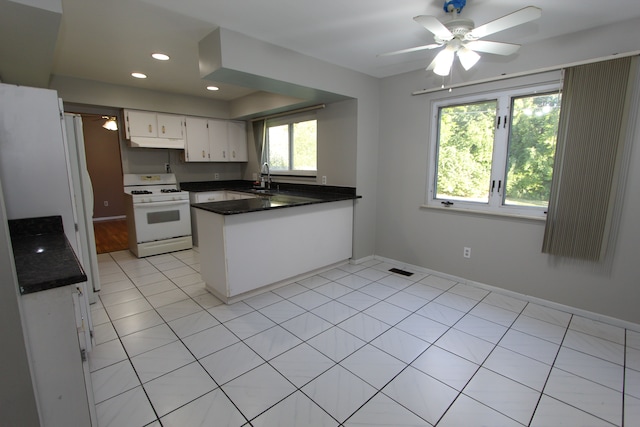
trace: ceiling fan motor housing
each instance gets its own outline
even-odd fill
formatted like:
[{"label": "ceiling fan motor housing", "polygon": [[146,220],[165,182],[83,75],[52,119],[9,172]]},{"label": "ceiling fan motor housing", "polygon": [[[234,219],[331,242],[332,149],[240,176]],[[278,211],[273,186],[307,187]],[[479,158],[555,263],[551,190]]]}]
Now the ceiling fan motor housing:
[{"label": "ceiling fan motor housing", "polygon": [[444,11],[448,13],[453,11],[454,9],[458,14],[463,9],[466,4],[466,0],[445,0],[444,5],[443,7]]},{"label": "ceiling fan motor housing", "polygon": [[[468,40],[470,39],[467,35],[474,29],[475,25],[473,21],[469,19],[461,18],[457,18],[447,22],[443,24],[451,33],[455,39],[462,40]],[[434,35],[435,42],[440,44],[444,44],[451,39],[442,39]]]}]

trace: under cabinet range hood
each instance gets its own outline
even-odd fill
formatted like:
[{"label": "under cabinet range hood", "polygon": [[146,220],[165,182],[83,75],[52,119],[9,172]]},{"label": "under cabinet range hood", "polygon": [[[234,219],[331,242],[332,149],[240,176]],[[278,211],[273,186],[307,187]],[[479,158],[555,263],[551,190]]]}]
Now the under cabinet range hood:
[{"label": "under cabinet range hood", "polygon": [[183,139],[164,138],[154,137],[139,137],[133,136],[129,138],[129,143],[131,147],[148,148],[162,148],[181,149],[185,149],[185,140]]},{"label": "under cabinet range hood", "polygon": [[150,148],[160,148],[185,149],[185,117],[181,115],[160,113],[155,112],[124,109],[123,113],[125,121],[125,136],[131,147]]}]

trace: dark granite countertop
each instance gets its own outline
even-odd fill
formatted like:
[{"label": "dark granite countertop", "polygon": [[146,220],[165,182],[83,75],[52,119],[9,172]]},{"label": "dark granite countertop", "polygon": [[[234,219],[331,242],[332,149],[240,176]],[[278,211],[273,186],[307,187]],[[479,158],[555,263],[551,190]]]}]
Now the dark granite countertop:
[{"label": "dark granite countertop", "polygon": [[227,181],[188,182],[179,184],[182,190],[199,192],[208,191],[224,191],[228,190],[248,193],[258,196],[254,198],[190,204],[191,206],[218,214],[229,215],[306,205],[356,199],[362,197],[356,195],[356,190],[352,187],[279,183],[272,183],[271,189],[253,187],[252,181],[235,180]]},{"label": "dark granite countertop", "polygon": [[60,216],[8,220],[20,293],[26,294],[78,283],[85,282],[87,278],[63,230],[62,220]]},{"label": "dark granite countertop", "polygon": [[[352,187],[303,184],[281,183],[273,182],[271,187],[272,193],[294,193],[307,194],[311,193],[316,194],[335,194],[348,195],[356,197],[356,189]],[[229,180],[226,181],[183,182],[179,184],[181,190],[192,192],[217,191],[246,191],[251,192],[261,189],[256,187],[252,181],[240,180]]]}]

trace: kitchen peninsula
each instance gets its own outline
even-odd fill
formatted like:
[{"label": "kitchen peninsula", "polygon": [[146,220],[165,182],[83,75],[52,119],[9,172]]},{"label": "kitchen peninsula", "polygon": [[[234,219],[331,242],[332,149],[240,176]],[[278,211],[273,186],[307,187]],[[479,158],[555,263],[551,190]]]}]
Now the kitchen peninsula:
[{"label": "kitchen peninsula", "polygon": [[201,259],[201,274],[208,290],[227,304],[277,287],[318,271],[347,261],[352,255],[353,205],[356,197],[354,188],[333,192],[324,187],[306,186],[316,190],[282,186],[279,190],[245,190],[255,197],[244,199],[192,204],[197,214],[199,248]]}]

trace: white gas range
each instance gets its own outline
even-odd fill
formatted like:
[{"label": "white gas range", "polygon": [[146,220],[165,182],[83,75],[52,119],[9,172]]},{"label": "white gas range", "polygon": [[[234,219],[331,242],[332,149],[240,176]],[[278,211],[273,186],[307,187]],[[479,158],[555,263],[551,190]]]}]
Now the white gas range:
[{"label": "white gas range", "polygon": [[192,244],[189,202],[189,193],[178,189],[177,182],[174,174],[155,174],[149,175],[125,174],[123,178],[129,238],[129,248],[138,258],[192,248]]}]

